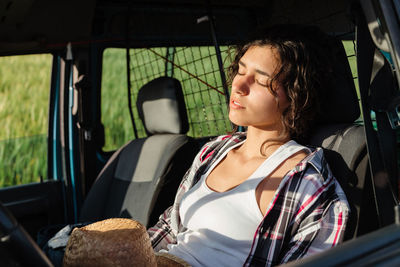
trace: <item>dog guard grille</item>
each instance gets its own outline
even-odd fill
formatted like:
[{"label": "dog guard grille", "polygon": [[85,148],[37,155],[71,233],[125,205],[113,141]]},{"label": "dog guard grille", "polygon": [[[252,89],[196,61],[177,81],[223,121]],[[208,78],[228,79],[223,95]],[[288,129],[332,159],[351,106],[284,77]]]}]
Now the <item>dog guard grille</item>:
[{"label": "dog guard grille", "polygon": [[[138,116],[136,105],[137,94],[139,89],[148,82],[158,77],[165,76],[173,77],[179,80],[182,86],[187,109],[189,124],[189,130],[188,135],[194,137],[212,136],[226,133],[232,130],[227,113],[228,112],[226,100],[223,91],[223,85],[221,81],[217,59],[214,47],[179,47],[173,48],[154,48],[130,49],[130,63],[132,96],[132,108],[134,115],[134,119],[138,133],[138,137],[142,137],[146,136],[143,126]],[[227,47],[221,47],[221,51],[225,69],[228,67],[231,62],[230,49]]]}]

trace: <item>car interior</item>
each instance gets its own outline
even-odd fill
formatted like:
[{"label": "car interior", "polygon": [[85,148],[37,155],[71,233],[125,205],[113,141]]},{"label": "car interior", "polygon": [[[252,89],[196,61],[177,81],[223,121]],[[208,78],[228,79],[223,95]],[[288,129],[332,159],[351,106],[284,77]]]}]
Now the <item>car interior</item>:
[{"label": "car interior", "polygon": [[[322,147],[330,167],[344,190],[351,207],[351,213],[343,244],[314,256],[290,263],[285,266],[308,266],[369,265],[392,266],[400,263],[398,244],[400,240],[399,179],[398,164],[400,113],[399,81],[400,43],[400,4],[393,0],[341,1],[269,1],[255,0],[243,1],[197,0],[187,1],[93,0],[82,2],[75,0],[60,2],[27,0],[11,1],[0,5],[0,57],[49,53],[52,57],[48,112],[47,147],[47,178],[36,182],[0,188],[0,264],[6,266],[58,266],[43,250],[47,241],[66,225],[92,222],[115,217],[134,218],[149,228],[156,223],[160,214],[173,203],[174,195],[182,178],[203,144],[218,135],[231,133],[234,129],[227,118],[227,101],[230,95],[225,71],[232,59],[233,48],[247,38],[254,30],[283,23],[315,25],[332,37],[329,48],[335,56],[332,73],[332,89],[320,102],[322,109],[306,145]],[[115,85],[106,88],[106,70],[115,68],[106,58],[118,60],[124,72],[117,70],[116,80],[121,80],[122,89]],[[110,149],[106,149],[111,132],[124,127],[119,120],[128,121],[129,135]],[[122,91],[124,104],[116,98],[102,95],[106,91]],[[120,113],[112,117],[112,111],[104,108],[107,102]],[[105,119],[109,115],[114,129]]]},{"label": "car interior", "polygon": [[183,176],[191,164],[193,159],[199,148],[194,139],[186,135],[188,128],[188,120],[181,86],[178,80],[168,77],[161,77],[149,82],[140,89],[137,98],[139,113],[147,133],[148,137],[133,140],[114,153],[102,170],[88,194],[82,206],[80,220],[82,222],[98,221],[107,218],[121,217],[134,218],[149,227],[156,223],[160,214],[173,203],[175,193]]}]

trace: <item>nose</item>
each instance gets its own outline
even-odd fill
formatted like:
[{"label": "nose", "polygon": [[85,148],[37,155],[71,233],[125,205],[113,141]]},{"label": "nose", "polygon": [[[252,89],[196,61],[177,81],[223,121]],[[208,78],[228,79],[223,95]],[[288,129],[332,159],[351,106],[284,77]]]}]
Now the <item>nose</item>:
[{"label": "nose", "polygon": [[246,95],[248,94],[250,89],[251,79],[248,75],[236,75],[232,82],[232,93],[236,93],[242,95]]}]

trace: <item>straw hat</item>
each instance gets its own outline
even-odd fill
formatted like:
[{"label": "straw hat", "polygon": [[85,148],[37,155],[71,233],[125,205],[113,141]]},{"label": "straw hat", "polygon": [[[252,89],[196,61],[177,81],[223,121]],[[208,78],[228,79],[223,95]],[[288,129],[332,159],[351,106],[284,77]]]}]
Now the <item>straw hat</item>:
[{"label": "straw hat", "polygon": [[114,218],[93,223],[83,227],[74,229],[69,239],[64,256],[64,266],[152,266],[157,266],[156,259],[148,235],[144,226],[138,222],[130,219]]},{"label": "straw hat", "polygon": [[144,226],[138,222],[130,219],[118,218],[112,218],[90,224],[80,228],[75,228],[72,232],[68,242],[64,256],[64,267],[81,266],[147,266],[151,267],[155,266],[162,267],[186,267],[191,265],[178,258],[167,253],[157,253],[157,256],[153,251],[149,237]]}]

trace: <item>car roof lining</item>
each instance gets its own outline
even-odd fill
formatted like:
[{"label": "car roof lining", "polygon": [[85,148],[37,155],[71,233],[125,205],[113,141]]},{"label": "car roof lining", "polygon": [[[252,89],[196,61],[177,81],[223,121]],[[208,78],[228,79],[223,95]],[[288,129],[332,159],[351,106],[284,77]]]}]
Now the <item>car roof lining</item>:
[{"label": "car roof lining", "polygon": [[[72,42],[74,46],[86,46],[91,42],[100,40],[109,44],[119,45],[126,44],[127,28],[127,14],[129,14],[129,33],[130,45],[134,47],[163,45],[167,42],[173,45],[197,44],[201,45],[212,44],[208,23],[197,24],[196,19],[207,14],[206,1],[200,0],[185,1],[181,0],[156,1],[88,0],[84,1],[76,0],[65,1],[37,0],[9,0],[0,5],[0,55],[28,53],[50,52],[60,49],[65,49],[66,42]],[[210,2],[216,22],[217,36],[220,43],[231,43],[244,38],[250,31],[273,24],[282,23],[292,23],[315,24],[328,33],[340,34],[352,31],[353,27],[346,16],[349,4],[346,0],[334,1],[301,1],[290,0],[286,1],[274,0],[269,1],[257,0],[242,1],[236,0],[230,1],[214,0]]]},{"label": "car roof lining", "polygon": [[94,10],[95,0],[89,0],[82,1],[76,0],[62,1],[42,0],[9,0],[0,5],[0,52],[13,51],[25,51],[29,53],[31,51],[50,50],[47,44],[56,44],[79,40],[90,40],[91,26],[94,15]]}]

